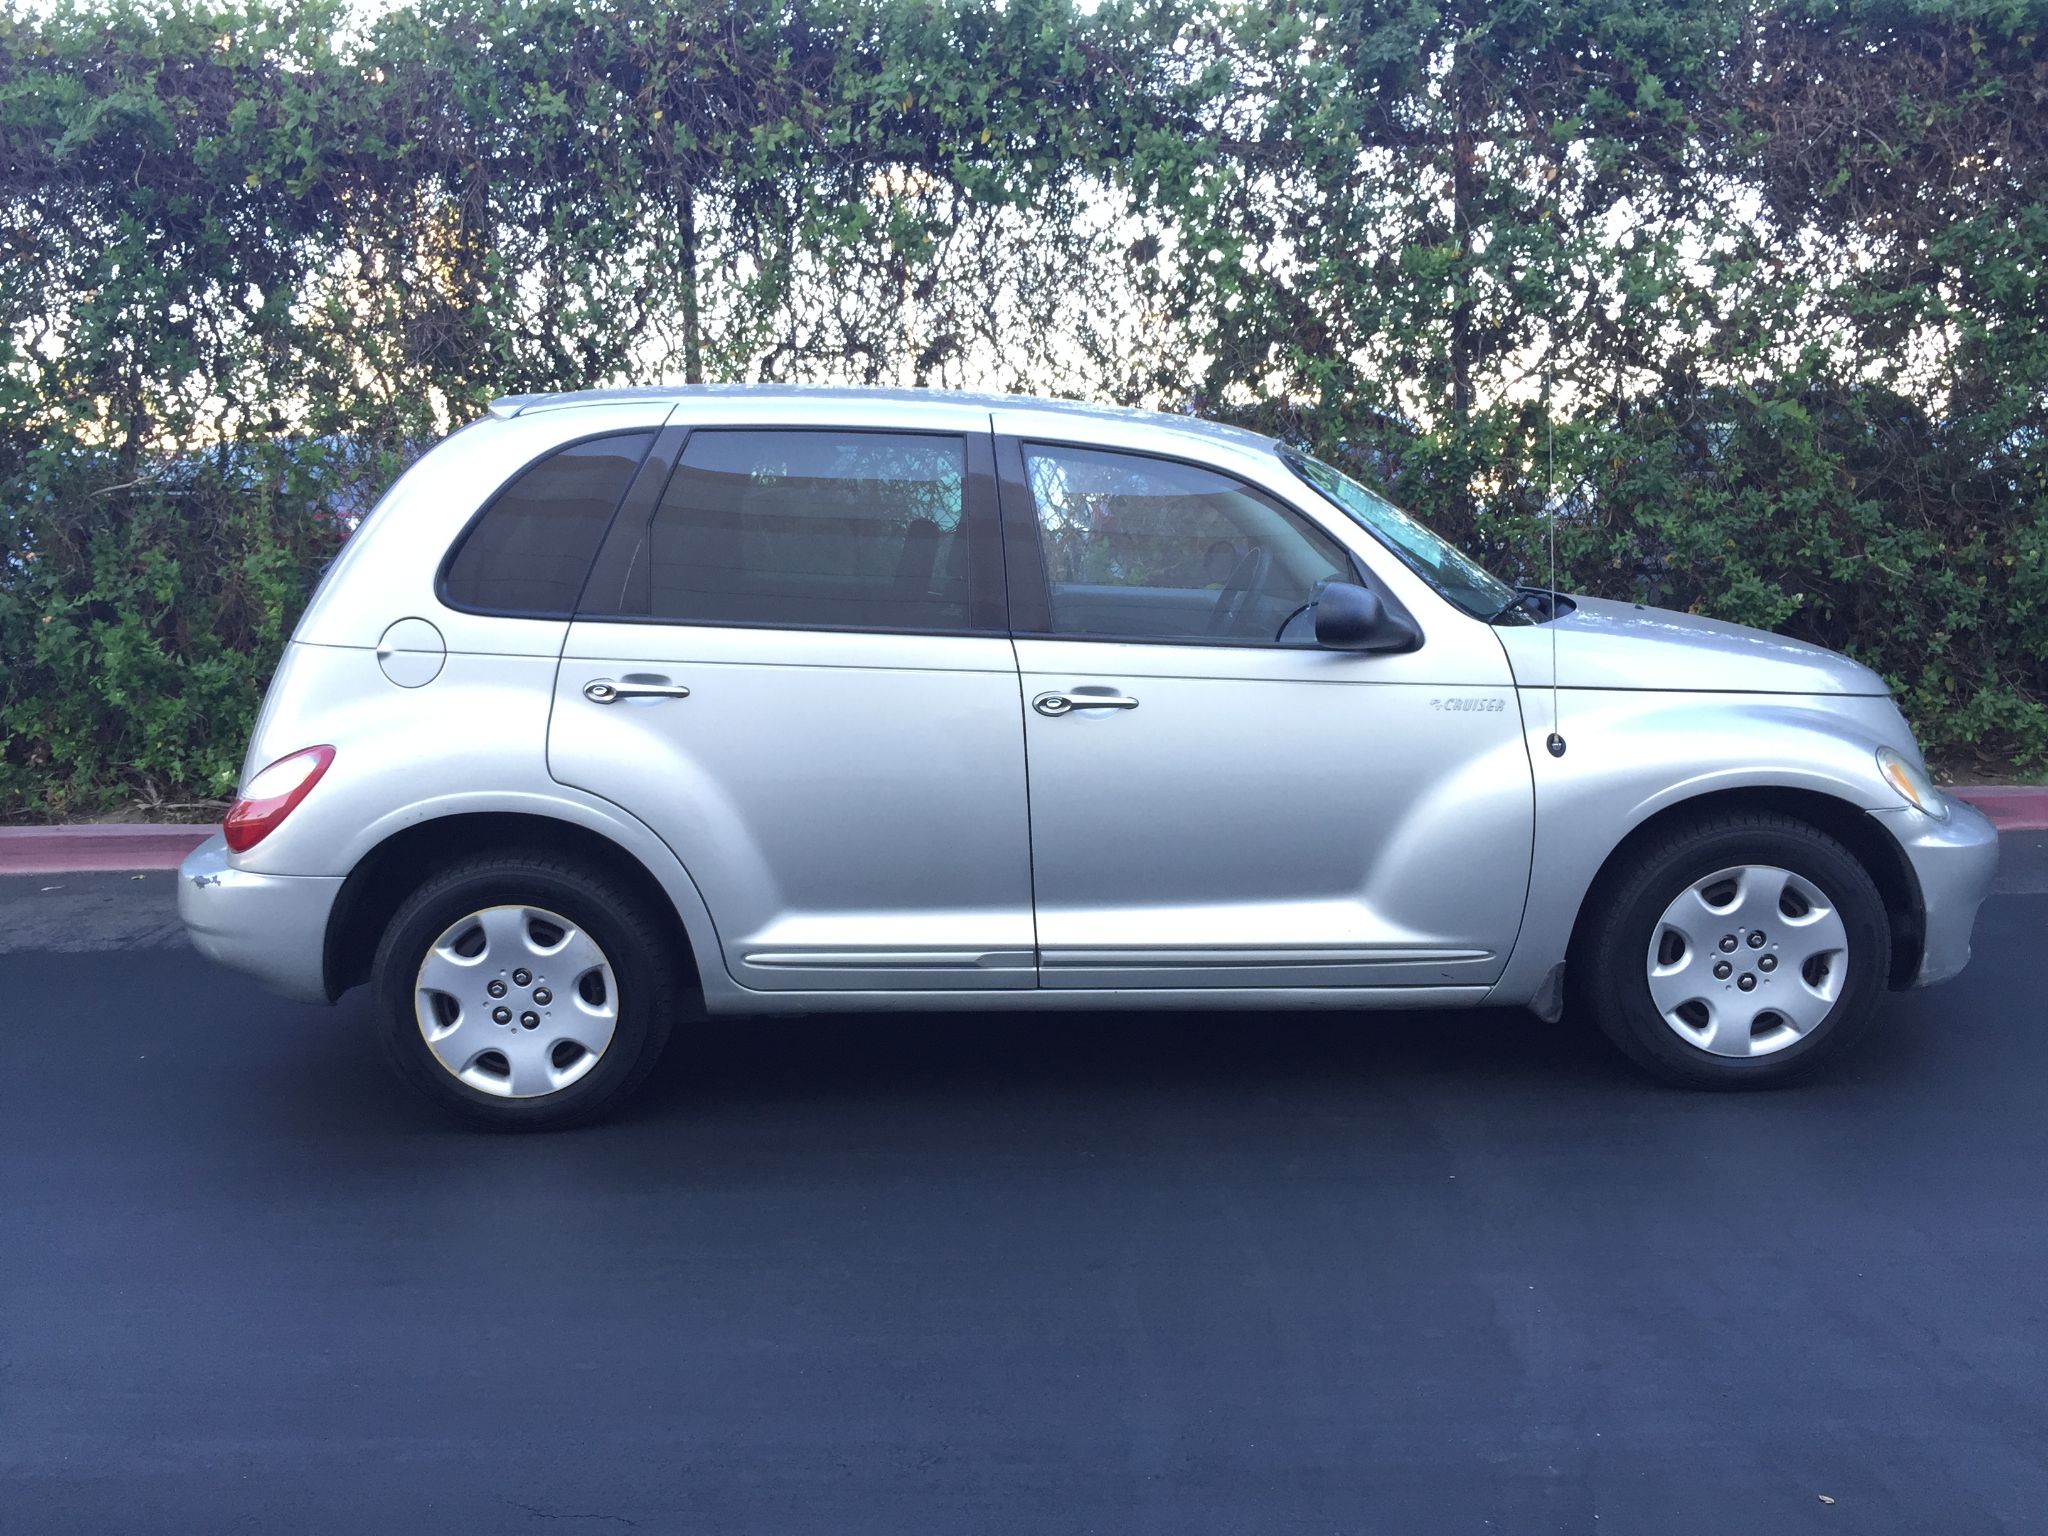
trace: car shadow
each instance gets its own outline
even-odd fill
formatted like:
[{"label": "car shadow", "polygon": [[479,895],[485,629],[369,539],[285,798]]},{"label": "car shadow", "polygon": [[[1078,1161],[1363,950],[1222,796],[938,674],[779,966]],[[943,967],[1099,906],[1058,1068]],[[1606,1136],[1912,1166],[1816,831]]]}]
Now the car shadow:
[{"label": "car shadow", "polygon": [[1360,1083],[1421,1085],[1480,1076],[1497,1085],[1519,1084],[1538,1092],[1574,1085],[1583,1090],[1646,1085],[1590,1028],[1570,1019],[1549,1024],[1520,1009],[1395,1012],[1163,1012],[864,1014],[702,1021],[681,1032],[639,1096],[635,1117],[811,1102],[1015,1101],[1068,1094],[1189,1093],[1258,1099],[1306,1084]]},{"label": "car shadow", "polygon": [[[800,1123],[807,1112],[875,1120],[1067,1114],[1114,1116],[1139,1104],[1258,1116],[1291,1100],[1366,1111],[1387,1104],[1541,1105],[1547,1114],[1596,1113],[1650,1097],[1728,1104],[1729,1098],[1662,1087],[1624,1060],[1588,1021],[1572,1016],[1548,1023],[1519,1008],[1479,1010],[1277,1012],[849,1013],[685,1021],[642,1089],[602,1125],[619,1128],[691,1124]],[[471,1133],[395,1082],[371,1041],[367,1000],[359,993],[343,1002],[339,1029],[296,1030],[263,1099],[304,1129],[328,1123],[351,1134]],[[1807,1086],[1822,1092],[1901,1089],[1940,1065],[1940,1047],[1902,999],[1890,998],[1865,1036]]]}]

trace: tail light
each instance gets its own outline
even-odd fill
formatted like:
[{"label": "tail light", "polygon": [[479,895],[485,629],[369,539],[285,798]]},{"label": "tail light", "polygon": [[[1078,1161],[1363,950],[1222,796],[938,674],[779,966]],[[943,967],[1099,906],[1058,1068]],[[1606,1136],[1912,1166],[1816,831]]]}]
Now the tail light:
[{"label": "tail light", "polygon": [[224,839],[231,851],[248,851],[280,825],[320,780],[336,755],[332,745],[318,745],[296,751],[267,765],[252,777],[229,810],[223,824]]}]

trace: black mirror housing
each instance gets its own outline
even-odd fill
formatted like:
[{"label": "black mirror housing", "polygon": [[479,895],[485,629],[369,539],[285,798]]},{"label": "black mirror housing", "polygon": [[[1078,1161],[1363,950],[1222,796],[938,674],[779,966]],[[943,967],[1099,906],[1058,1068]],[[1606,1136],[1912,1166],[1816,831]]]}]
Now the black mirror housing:
[{"label": "black mirror housing", "polygon": [[1409,616],[1364,586],[1334,581],[1324,588],[1314,610],[1314,637],[1322,648],[1360,653],[1404,653],[1418,649],[1423,641],[1419,630]]}]

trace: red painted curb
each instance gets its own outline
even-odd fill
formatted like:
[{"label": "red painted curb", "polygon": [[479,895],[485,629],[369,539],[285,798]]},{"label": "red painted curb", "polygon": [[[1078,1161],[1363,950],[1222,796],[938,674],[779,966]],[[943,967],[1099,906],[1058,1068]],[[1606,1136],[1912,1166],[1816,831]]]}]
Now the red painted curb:
[{"label": "red painted curb", "polygon": [[37,875],[140,870],[171,869],[217,829],[211,826],[131,824],[0,828],[0,875]]},{"label": "red painted curb", "polygon": [[[211,826],[138,824],[94,824],[32,827],[0,827],[0,875],[30,875],[171,869],[217,829]],[[1948,792],[1980,808],[2002,832],[2048,832],[2048,786],[1994,786],[1952,786]]]},{"label": "red painted curb", "polygon": [[1979,808],[2002,831],[2025,832],[2048,831],[2048,786],[1954,786],[1947,792]]}]

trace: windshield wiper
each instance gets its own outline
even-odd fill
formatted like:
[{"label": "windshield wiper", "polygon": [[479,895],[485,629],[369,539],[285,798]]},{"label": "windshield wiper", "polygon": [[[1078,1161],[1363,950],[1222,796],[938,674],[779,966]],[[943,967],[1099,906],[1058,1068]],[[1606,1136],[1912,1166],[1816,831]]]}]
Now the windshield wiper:
[{"label": "windshield wiper", "polygon": [[1528,613],[1534,622],[1541,623],[1551,616],[1546,592],[1528,589],[1523,589],[1488,617],[1487,623],[1493,624],[1518,611]]},{"label": "windshield wiper", "polygon": [[1534,621],[1540,624],[1554,620],[1561,613],[1573,611],[1568,598],[1547,588],[1525,586],[1517,589],[1517,595],[1495,612],[1486,622],[1496,623],[1511,613],[1521,611],[1529,614]]}]

